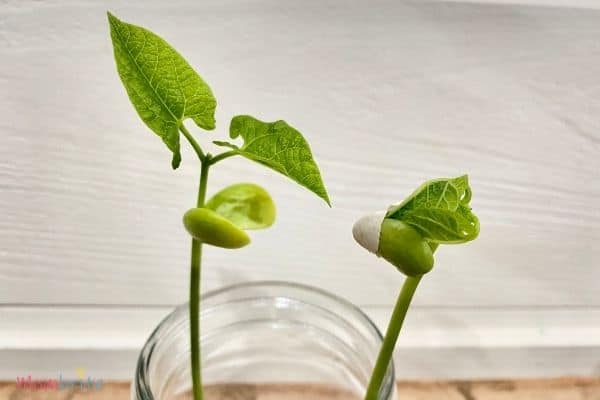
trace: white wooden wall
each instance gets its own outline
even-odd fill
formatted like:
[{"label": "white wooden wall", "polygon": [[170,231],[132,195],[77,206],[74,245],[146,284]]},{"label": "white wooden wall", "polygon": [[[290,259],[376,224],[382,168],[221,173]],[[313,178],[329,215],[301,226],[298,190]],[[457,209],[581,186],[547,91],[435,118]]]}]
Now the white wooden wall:
[{"label": "white wooden wall", "polygon": [[572,8],[554,6],[378,1],[150,1],[106,2],[2,0],[0,12],[0,378],[70,371],[82,365],[104,377],[130,378],[135,354],[154,325],[175,305],[187,301],[189,240],[181,225],[181,214],[194,203],[198,170],[191,151],[185,149],[181,170],[171,171],[169,152],[135,115],[116,74],[105,14],[107,8],[124,19],[147,27],[171,41],[211,85],[218,101],[216,132],[193,131],[204,145],[224,136],[232,115],[246,112],[266,120],[285,119],[303,132],[313,147],[334,204],[332,208],[287,180],[245,160],[232,159],[213,171],[209,192],[236,181],[253,181],[268,188],[279,206],[276,227],[253,235],[253,245],[239,251],[206,250],[203,290],[248,280],[288,280],[319,286],[361,305],[383,328],[403,277],[358,247],[351,238],[351,225],[359,216],[398,201],[425,179],[469,173],[474,191],[473,209],[481,217],[481,238],[469,245],[440,248],[435,270],[424,280],[403,332],[397,361],[400,377],[480,377],[600,374],[600,59],[600,11],[590,9],[599,3],[582,1]]}]

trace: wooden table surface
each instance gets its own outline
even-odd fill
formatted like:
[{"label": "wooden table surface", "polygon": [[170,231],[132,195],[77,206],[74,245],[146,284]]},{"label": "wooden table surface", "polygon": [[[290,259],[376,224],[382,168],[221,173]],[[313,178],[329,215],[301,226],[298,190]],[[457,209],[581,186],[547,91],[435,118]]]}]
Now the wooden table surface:
[{"label": "wooden table surface", "polygon": [[[399,385],[399,400],[596,400],[600,400],[600,378],[562,378],[549,380],[460,381],[446,382],[404,382]],[[129,400],[129,382],[113,382],[105,384],[102,390],[88,392],[77,390],[49,391],[37,391],[17,389],[14,382],[2,382],[0,386],[0,400],[98,400],[102,399],[121,400]],[[241,384],[232,390],[219,390],[220,395],[206,396],[209,400],[319,400],[348,398],[323,389],[313,387],[295,388],[291,392],[282,386],[256,387]]]}]

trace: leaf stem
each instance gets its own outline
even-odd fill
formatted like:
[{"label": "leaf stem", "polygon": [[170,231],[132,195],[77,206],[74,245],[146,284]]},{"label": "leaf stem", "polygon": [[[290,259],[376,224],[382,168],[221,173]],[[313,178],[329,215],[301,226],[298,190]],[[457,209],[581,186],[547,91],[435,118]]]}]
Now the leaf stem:
[{"label": "leaf stem", "polygon": [[210,163],[211,165],[216,164],[216,163],[232,156],[238,155],[240,153],[236,150],[230,150],[232,151],[227,151],[219,154],[211,158]]},{"label": "leaf stem", "polygon": [[412,277],[408,276],[405,281],[399,295],[378,356],[364,400],[378,400],[378,396],[389,365],[392,358],[394,349],[407,312],[414,294],[423,275]]},{"label": "leaf stem", "polygon": [[206,157],[202,149],[198,143],[187,129],[183,123],[181,123],[179,127],[179,129],[181,132],[185,137],[193,148],[197,155],[200,161],[204,161]]},{"label": "leaf stem", "polygon": [[[200,322],[200,303],[201,269],[202,243],[192,238],[191,253],[190,299],[189,307],[191,350],[191,368],[193,387],[193,396],[194,400],[202,400],[203,396],[201,372]],[[209,169],[210,165],[210,155],[205,156],[203,155],[201,159],[201,170],[197,200],[197,207],[202,207],[205,202]]]}]

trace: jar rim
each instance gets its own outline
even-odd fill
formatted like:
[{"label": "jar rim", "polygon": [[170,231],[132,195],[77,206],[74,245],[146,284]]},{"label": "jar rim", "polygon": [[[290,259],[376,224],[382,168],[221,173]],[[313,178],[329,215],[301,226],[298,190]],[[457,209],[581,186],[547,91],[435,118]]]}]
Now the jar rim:
[{"label": "jar rim", "polygon": [[[237,283],[211,290],[201,296],[201,302],[207,302],[221,295],[247,289],[257,288],[280,289],[290,289],[319,296],[347,309],[366,324],[380,343],[384,339],[380,330],[365,312],[357,306],[340,296],[329,292],[324,289],[301,283],[276,280],[262,280]],[[132,389],[132,394],[136,394],[138,398],[154,400],[154,396],[149,384],[148,365],[151,359],[157,337],[167,324],[179,314],[189,309],[189,301],[176,307],[167,315],[161,321],[146,340],[138,357]],[[388,369],[392,384],[383,385],[383,399],[389,399],[393,392],[395,381],[395,368],[392,360]]]}]

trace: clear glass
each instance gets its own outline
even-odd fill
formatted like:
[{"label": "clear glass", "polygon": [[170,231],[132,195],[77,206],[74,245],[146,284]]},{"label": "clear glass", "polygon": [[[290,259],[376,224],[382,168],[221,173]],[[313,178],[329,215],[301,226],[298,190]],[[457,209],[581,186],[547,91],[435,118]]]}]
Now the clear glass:
[{"label": "clear glass", "polygon": [[[362,311],[347,301],[321,290],[302,285],[280,282],[258,282],[232,286],[212,292],[203,297],[201,307],[202,375],[207,399],[220,398],[224,395],[209,395],[217,388],[237,388],[234,399],[254,399],[257,394],[242,395],[243,387],[248,391],[272,390],[301,391],[307,399],[362,399],[382,341],[381,333]],[[191,384],[188,308],[187,303],[177,308],[161,322],[145,344],[140,355],[132,388],[132,400],[165,400],[190,398]],[[391,363],[379,397],[380,400],[395,400],[394,369]]]}]

